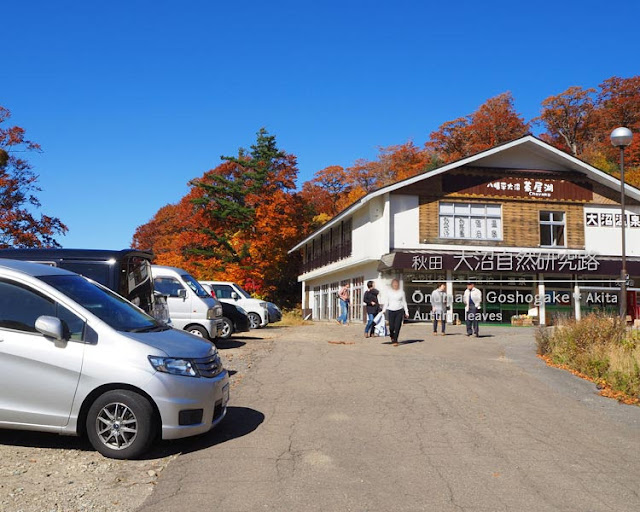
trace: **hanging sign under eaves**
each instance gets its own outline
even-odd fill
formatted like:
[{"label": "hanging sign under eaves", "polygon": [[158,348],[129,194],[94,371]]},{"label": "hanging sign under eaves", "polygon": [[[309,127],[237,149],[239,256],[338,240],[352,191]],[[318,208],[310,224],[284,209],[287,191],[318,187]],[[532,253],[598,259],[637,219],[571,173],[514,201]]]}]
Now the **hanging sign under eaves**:
[{"label": "hanging sign under eaves", "polygon": [[590,184],[585,182],[581,183],[555,178],[536,176],[533,172],[529,174],[524,174],[516,176],[502,176],[479,174],[451,174],[443,176],[442,184],[443,192],[448,195],[453,195],[531,199],[587,202],[592,200],[593,194]]}]

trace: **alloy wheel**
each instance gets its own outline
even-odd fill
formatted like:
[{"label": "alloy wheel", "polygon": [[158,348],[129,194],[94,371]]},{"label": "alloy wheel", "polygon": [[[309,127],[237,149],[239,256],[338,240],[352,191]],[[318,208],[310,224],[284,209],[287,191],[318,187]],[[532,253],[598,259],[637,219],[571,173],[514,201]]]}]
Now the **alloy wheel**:
[{"label": "alloy wheel", "polygon": [[119,402],[115,402],[104,406],[97,415],[95,426],[97,435],[103,444],[114,450],[121,450],[130,446],[134,441],[138,433],[138,422],[136,417],[132,410],[124,404]]},{"label": "alloy wheel", "polygon": [[250,313],[249,315],[250,327],[252,329],[258,329],[260,326],[261,320],[258,314],[254,313]]}]

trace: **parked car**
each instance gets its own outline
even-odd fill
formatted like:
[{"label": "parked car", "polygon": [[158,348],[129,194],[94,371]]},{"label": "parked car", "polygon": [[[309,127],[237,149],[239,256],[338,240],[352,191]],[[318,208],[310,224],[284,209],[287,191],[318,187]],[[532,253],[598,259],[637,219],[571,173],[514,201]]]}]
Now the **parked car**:
[{"label": "parked car", "polygon": [[155,293],[151,276],[151,264],[153,253],[129,249],[121,250],[50,249],[6,249],[0,251],[0,258],[5,258],[40,263],[66,269],[89,278],[116,292],[157,319],[166,323],[170,323],[169,310],[165,299],[161,294]]},{"label": "parked car", "polygon": [[[250,331],[250,324],[247,312],[239,306],[224,302],[220,302],[223,309],[223,323],[222,332],[218,334],[220,339],[229,339],[232,334]],[[204,284],[201,283],[202,287],[215,298],[215,293],[210,285]]]},{"label": "parked car", "polygon": [[214,339],[222,333],[223,325],[223,311],[220,302],[212,297],[200,284],[197,280],[184,270],[172,267],[152,265],[151,270],[153,277],[153,283],[156,290],[167,297],[167,302],[173,325],[177,328],[186,330],[192,334],[208,339]]},{"label": "parked car", "polygon": [[246,311],[239,306],[223,302],[221,303],[223,310],[223,322],[222,333],[220,334],[220,338],[227,339],[233,334],[250,331],[250,322]]},{"label": "parked car", "polygon": [[275,304],[267,301],[267,306],[269,319],[269,323],[276,323],[282,321],[282,312],[279,307]]},{"label": "parked car", "polygon": [[178,439],[207,432],[224,418],[229,397],[229,379],[214,344],[163,324],[104,286],[66,270],[22,261],[0,260],[0,427],[87,436],[93,447],[105,456],[120,459],[135,458],[148,450],[155,439]]},{"label": "parked car", "polygon": [[220,302],[224,302],[240,306],[246,311],[249,317],[250,325],[252,329],[262,328],[269,323],[269,316],[266,302],[252,298],[250,294],[244,290],[237,284],[232,282],[210,281],[202,281],[202,283],[211,286],[217,298]]}]

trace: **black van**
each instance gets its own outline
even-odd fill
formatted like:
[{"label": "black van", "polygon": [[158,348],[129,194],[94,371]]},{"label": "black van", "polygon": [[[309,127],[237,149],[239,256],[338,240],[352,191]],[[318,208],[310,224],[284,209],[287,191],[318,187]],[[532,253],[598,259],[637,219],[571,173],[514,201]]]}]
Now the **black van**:
[{"label": "black van", "polygon": [[119,250],[62,249],[6,249],[0,251],[0,258],[19,260],[40,263],[58,267],[80,274],[101,284],[121,295],[151,315],[161,320],[169,312],[157,310],[166,309],[166,305],[156,305],[156,298],[154,294],[153,279],[151,273],[151,261],[154,255],[149,252],[129,249]]}]

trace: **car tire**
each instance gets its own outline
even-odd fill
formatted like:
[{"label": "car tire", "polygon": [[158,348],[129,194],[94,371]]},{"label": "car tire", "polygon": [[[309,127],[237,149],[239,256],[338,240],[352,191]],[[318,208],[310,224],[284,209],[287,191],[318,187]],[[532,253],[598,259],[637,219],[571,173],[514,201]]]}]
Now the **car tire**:
[{"label": "car tire", "polygon": [[252,329],[257,329],[261,328],[262,319],[261,318],[259,314],[252,312],[248,314],[248,316],[251,330]]},{"label": "car tire", "polygon": [[89,441],[96,450],[106,457],[117,459],[130,459],[139,457],[149,449],[154,440],[156,431],[154,419],[154,410],[148,399],[137,393],[127,390],[113,390],[103,394],[96,399],[89,409],[86,420],[86,430]]},{"label": "car tire", "polygon": [[197,336],[201,337],[205,339],[209,339],[209,334],[205,328],[198,325],[190,325],[185,328],[186,331]]},{"label": "car tire", "polygon": [[233,323],[227,318],[225,316],[222,320],[222,332],[218,338],[225,339],[225,340],[230,338],[234,331]]}]

